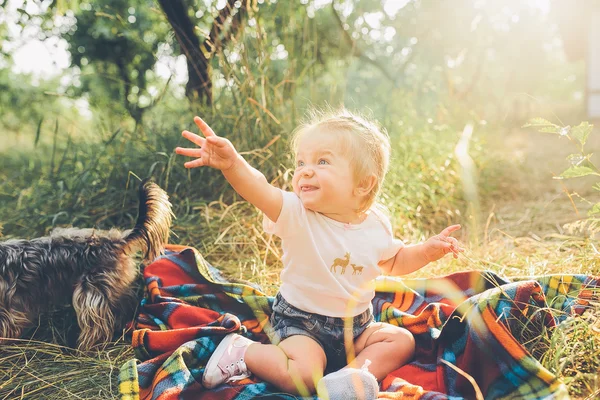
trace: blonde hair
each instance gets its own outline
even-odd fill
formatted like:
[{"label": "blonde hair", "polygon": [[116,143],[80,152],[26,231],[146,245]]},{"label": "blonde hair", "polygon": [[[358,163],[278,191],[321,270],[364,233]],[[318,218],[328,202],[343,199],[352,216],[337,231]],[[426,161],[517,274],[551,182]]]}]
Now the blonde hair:
[{"label": "blonde hair", "polygon": [[311,110],[306,121],[301,124],[293,131],[290,144],[293,155],[297,152],[299,141],[303,134],[314,128],[325,128],[340,134],[342,150],[349,156],[356,184],[371,175],[376,176],[376,182],[372,190],[367,196],[363,205],[358,211],[363,212],[369,209],[375,202],[381,190],[385,176],[388,170],[391,149],[389,136],[385,130],[379,126],[376,122],[358,114],[349,111],[344,108],[336,110]]}]

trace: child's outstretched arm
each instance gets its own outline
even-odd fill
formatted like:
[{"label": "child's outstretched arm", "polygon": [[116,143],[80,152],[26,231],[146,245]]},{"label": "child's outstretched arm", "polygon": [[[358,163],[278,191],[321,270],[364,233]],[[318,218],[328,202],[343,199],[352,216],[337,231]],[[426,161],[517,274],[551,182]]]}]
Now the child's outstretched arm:
[{"label": "child's outstretched arm", "polygon": [[453,253],[456,259],[459,253],[465,250],[459,246],[457,239],[450,236],[451,233],[460,229],[461,225],[453,225],[444,229],[441,233],[430,238],[426,241],[412,246],[407,246],[400,249],[394,258],[380,263],[380,268],[390,275],[404,275],[416,271],[431,262],[439,259],[449,253]]},{"label": "child's outstretched arm", "polygon": [[270,184],[262,173],[251,166],[247,162],[236,150],[228,139],[217,136],[211,128],[200,117],[195,117],[194,121],[205,137],[204,138],[186,130],[182,132],[183,137],[196,144],[200,148],[185,148],[177,147],[175,150],[177,154],[197,158],[184,164],[185,168],[193,168],[203,166],[207,166],[221,170],[227,180],[239,195],[262,211],[271,221],[277,221],[281,210],[283,201],[281,191]]}]

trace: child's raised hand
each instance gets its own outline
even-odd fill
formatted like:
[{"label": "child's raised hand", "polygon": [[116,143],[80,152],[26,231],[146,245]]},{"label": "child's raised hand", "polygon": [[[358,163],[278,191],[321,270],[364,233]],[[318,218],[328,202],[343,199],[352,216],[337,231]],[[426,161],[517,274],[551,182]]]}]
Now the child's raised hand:
[{"label": "child's raised hand", "polygon": [[206,138],[202,137],[186,130],[182,131],[182,136],[199,146],[199,148],[185,148],[177,147],[175,150],[176,154],[197,158],[195,160],[189,161],[183,165],[187,168],[193,168],[203,166],[207,166],[224,171],[232,167],[238,159],[238,154],[234,147],[229,140],[218,136],[213,131],[201,118],[196,116],[193,120]]},{"label": "child's raised hand", "polygon": [[464,251],[464,249],[460,247],[457,239],[450,236],[451,233],[460,229],[461,225],[453,225],[444,229],[441,233],[430,238],[424,243],[423,249],[425,257],[429,262],[437,260],[449,253],[454,253],[454,258],[458,258],[458,254]]}]

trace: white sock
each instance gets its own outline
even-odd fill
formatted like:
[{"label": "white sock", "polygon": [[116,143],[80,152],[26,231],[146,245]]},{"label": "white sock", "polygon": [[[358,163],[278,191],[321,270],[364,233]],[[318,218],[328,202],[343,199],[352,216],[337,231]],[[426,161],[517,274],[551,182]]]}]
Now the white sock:
[{"label": "white sock", "polygon": [[379,388],[376,378],[368,371],[368,366],[372,363],[367,359],[364,364],[360,369],[352,368],[345,368],[327,375],[320,380],[317,384],[317,395],[322,400],[369,400],[378,398]]}]

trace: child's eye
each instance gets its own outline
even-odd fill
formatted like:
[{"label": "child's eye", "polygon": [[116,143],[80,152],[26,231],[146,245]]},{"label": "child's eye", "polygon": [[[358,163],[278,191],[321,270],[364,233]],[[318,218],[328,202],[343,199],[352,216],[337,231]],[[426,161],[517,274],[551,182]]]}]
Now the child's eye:
[{"label": "child's eye", "polygon": [[299,167],[304,166],[304,162],[302,161],[297,161],[296,166]]},{"label": "child's eye", "polygon": [[320,159],[318,162],[319,165],[326,165],[330,163],[328,161],[324,159]]}]

